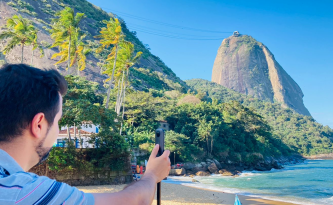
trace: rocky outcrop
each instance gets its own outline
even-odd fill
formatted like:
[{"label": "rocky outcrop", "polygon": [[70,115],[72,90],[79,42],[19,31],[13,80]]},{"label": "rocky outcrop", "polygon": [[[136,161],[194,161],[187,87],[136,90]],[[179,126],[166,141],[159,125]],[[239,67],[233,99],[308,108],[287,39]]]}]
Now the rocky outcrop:
[{"label": "rocky outcrop", "polygon": [[213,161],[208,167],[208,170],[212,173],[216,174],[220,171],[219,170],[217,166]]},{"label": "rocky outcrop", "polygon": [[179,169],[170,169],[169,175],[180,176],[182,176],[186,174],[186,170],[183,168]]},{"label": "rocky outcrop", "polygon": [[210,172],[200,171],[196,173],[196,176],[209,176],[212,174]]},{"label": "rocky outcrop", "polygon": [[212,81],[241,93],[253,96],[260,99],[272,102],[279,102],[283,105],[281,106],[290,108],[303,115],[311,115],[303,103],[303,92],[296,82],[291,78],[275,59],[273,55],[266,46],[247,35],[240,35],[238,36],[234,36],[224,39],[219,49],[214,63],[212,75]]},{"label": "rocky outcrop", "polygon": [[[219,162],[215,159],[207,159],[206,162],[194,163],[184,163],[183,167],[186,171],[186,172],[190,177],[199,176],[208,176],[211,174],[219,174],[223,176],[234,176],[238,175],[243,171],[269,171],[272,169],[282,169],[284,165],[296,164],[304,162],[305,158],[304,158],[299,155],[291,155],[293,156],[281,157],[277,158],[271,157],[267,157],[257,161],[256,163],[249,164],[245,164],[228,160],[225,162]],[[184,174],[179,174],[182,175]]]}]

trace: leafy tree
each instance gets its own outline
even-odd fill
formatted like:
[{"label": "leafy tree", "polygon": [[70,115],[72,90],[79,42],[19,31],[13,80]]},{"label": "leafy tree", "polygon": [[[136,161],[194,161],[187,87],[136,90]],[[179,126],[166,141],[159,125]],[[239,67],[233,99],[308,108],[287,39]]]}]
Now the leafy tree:
[{"label": "leafy tree", "polygon": [[125,110],[124,121],[132,126],[141,128],[138,131],[145,131],[143,130],[153,131],[158,127],[159,123],[157,122],[158,118],[164,111],[163,111],[166,106],[166,98],[153,97],[152,93],[139,91],[135,91],[129,94],[128,93],[126,104],[127,109]]},{"label": "leafy tree", "polygon": [[191,143],[190,137],[187,136],[183,134],[180,134],[171,130],[172,131],[166,131],[165,134],[165,149],[170,150],[171,153],[176,153],[178,160],[187,162],[190,161],[196,161],[202,152],[203,150],[199,148]]},{"label": "leafy tree", "polygon": [[84,37],[85,39],[86,35],[81,35],[81,32],[78,32],[76,37],[74,38],[75,40],[73,43],[76,49],[75,48],[75,53],[73,54],[73,58],[71,63],[71,67],[76,61],[77,63],[77,75],[80,76],[80,71],[82,71],[85,69],[86,65],[86,57],[91,51],[91,50],[84,42]]},{"label": "leafy tree", "polygon": [[117,56],[120,42],[123,40],[124,36],[122,32],[122,28],[120,23],[118,19],[116,18],[114,19],[112,18],[108,21],[104,20],[103,23],[104,23],[108,26],[107,27],[103,27],[100,32],[100,35],[95,36],[95,38],[99,38],[101,46],[95,52],[99,53],[103,51],[103,49],[108,48],[113,44],[113,48],[108,56],[107,61],[111,61],[106,65],[111,65],[111,62],[113,62],[113,66],[112,71],[110,78],[107,94],[106,108],[108,108],[110,99],[111,90],[113,83],[115,70],[116,68]]},{"label": "leafy tree", "polygon": [[109,168],[112,170],[125,170],[131,166],[127,165],[129,154],[127,150],[128,145],[123,137],[119,135],[119,123],[115,122],[116,113],[103,107],[103,97],[97,94],[98,84],[96,83],[85,80],[85,78],[76,76],[65,76],[68,83],[68,91],[63,100],[63,116],[58,126],[66,126],[77,125],[78,127],[85,122],[89,121],[94,124],[99,126],[100,132],[91,136],[89,142],[95,145],[95,149],[83,149],[77,150],[69,138],[66,148],[56,148],[52,150],[48,163],[51,169],[59,170],[64,169],[74,169],[83,170],[99,168]]},{"label": "leafy tree", "polygon": [[[222,161],[230,160],[238,162],[253,162],[248,158],[258,153],[263,156],[275,156],[288,155],[293,152],[286,146],[278,142],[270,132],[270,128],[260,116],[251,110],[234,101],[229,103],[220,104],[215,101],[212,103],[202,102],[199,104],[185,104],[172,108],[165,118],[169,123],[172,130],[177,133],[189,136],[190,144],[193,144],[198,149],[205,150],[206,154],[201,153],[201,157],[214,157]],[[196,158],[201,158],[199,153]]]},{"label": "leafy tree", "polygon": [[[121,106],[123,108],[122,119],[124,119],[125,104],[126,90],[128,81],[129,71],[132,66],[138,61],[142,53],[143,52],[139,52],[135,55],[133,55],[134,51],[134,45],[131,43],[126,41],[122,41],[119,46],[121,48],[118,53],[118,60],[116,65],[117,69],[118,67],[116,76],[121,76],[122,73],[122,79],[121,83],[122,84],[118,83],[118,93],[116,103],[115,110],[118,115],[120,115],[121,110]],[[111,70],[110,69],[103,72],[109,75],[111,74]],[[120,134],[122,130],[122,128],[121,127]]]},{"label": "leafy tree", "polygon": [[57,18],[53,20],[52,30],[50,30],[51,38],[55,41],[51,47],[59,47],[59,53],[54,54],[51,58],[61,57],[59,61],[55,64],[64,63],[67,59],[67,65],[68,73],[71,66],[71,57],[77,53],[77,47],[72,45],[76,43],[80,37],[80,30],[79,25],[81,21],[85,16],[84,13],[75,13],[73,9],[67,7],[56,14]]},{"label": "leafy tree", "polygon": [[5,55],[11,51],[15,46],[20,45],[21,47],[21,63],[23,63],[24,46],[29,45],[30,45],[35,41],[37,41],[37,32],[31,21],[22,17],[21,15],[14,15],[13,17],[8,19],[6,24],[5,27],[6,30],[1,33],[0,36],[0,40],[3,40],[9,38],[10,40],[7,44],[3,50],[3,52]]}]

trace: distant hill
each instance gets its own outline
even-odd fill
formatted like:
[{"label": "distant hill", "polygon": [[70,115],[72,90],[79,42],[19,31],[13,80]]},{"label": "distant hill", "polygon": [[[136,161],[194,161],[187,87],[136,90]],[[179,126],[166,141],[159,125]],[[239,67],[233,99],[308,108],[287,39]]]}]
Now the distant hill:
[{"label": "distant hill", "polygon": [[[56,68],[65,73],[65,64],[55,67],[56,60],[50,59],[53,54],[57,52],[56,48],[51,49],[47,47],[52,44],[52,39],[47,31],[50,27],[50,23],[56,12],[60,11],[66,6],[74,8],[76,12],[83,12],[87,17],[82,21],[81,28],[88,36],[86,42],[91,48],[95,48],[99,45],[97,39],[92,37],[97,35],[101,27],[105,26],[101,20],[109,20],[115,14],[105,12],[100,8],[84,0],[3,0],[0,3],[0,28],[4,25],[8,17],[18,14],[33,21],[39,30],[38,37],[40,42],[43,43],[45,50],[45,57],[40,59],[35,51],[34,66],[41,68]],[[126,39],[134,44],[136,51],[142,51],[143,54],[139,63],[132,70],[130,79],[134,88],[140,90],[146,90],[150,88],[158,89],[187,91],[186,84],[158,57],[152,54],[146,46],[136,37],[136,33],[128,30],[125,22],[120,17],[124,34],[126,35]],[[106,55],[93,53],[87,57],[87,67],[82,73],[89,80],[101,83],[107,78],[100,74],[100,69],[99,62],[104,59]],[[5,57],[0,53],[0,64],[9,63],[16,63],[20,62],[21,52],[19,48],[15,48],[10,54]],[[32,53],[31,48],[27,47],[24,51],[24,63],[30,64]],[[2,48],[7,42],[0,42],[0,51]]]},{"label": "distant hill", "polygon": [[331,153],[333,152],[333,146],[332,142],[333,138],[333,130],[327,126],[324,126],[316,122],[312,117],[299,114],[293,110],[288,108],[283,108],[280,103],[272,103],[255,98],[247,95],[241,94],[216,83],[200,79],[186,80],[187,85],[199,92],[204,93],[208,96],[209,100],[216,99],[221,102],[238,101],[243,105],[254,109],[254,111],[264,117],[264,118],[273,129],[273,134],[294,150],[304,155],[311,155]]},{"label": "distant hill", "polygon": [[212,81],[219,84],[236,91],[245,94],[264,100],[271,102],[279,102],[284,107],[290,108],[303,115],[311,115],[303,103],[303,93],[301,89],[298,85],[288,74],[275,59],[274,56],[265,45],[257,41],[253,37],[246,35],[241,35],[235,32],[234,35],[228,38],[224,39],[218,50],[214,64],[212,74]]}]

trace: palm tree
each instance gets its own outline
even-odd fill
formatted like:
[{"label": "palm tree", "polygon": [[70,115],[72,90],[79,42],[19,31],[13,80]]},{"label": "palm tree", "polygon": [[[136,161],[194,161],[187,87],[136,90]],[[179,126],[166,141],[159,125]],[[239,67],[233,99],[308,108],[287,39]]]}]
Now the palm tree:
[{"label": "palm tree", "polygon": [[[118,83],[118,93],[120,89],[120,92],[118,96],[117,94],[117,99],[116,103],[115,110],[119,117],[119,115],[121,110],[121,106],[123,108],[122,112],[122,120],[124,117],[125,106],[126,88],[127,84],[129,75],[129,70],[139,59],[143,52],[139,52],[135,55],[133,55],[134,51],[134,45],[131,43],[126,41],[122,41],[119,46],[120,47],[119,54],[118,52],[119,57],[117,63],[117,72],[118,70],[117,76],[120,76],[122,72],[122,79],[121,83],[122,84]],[[106,70],[105,73],[108,74],[110,73],[110,70]],[[122,126],[121,124],[120,135],[122,131]],[[126,79],[124,80],[125,75]]]},{"label": "palm tree", "polygon": [[[142,52],[139,52],[135,55],[133,55],[134,51],[134,45],[131,43],[126,41],[122,41],[120,45],[121,49],[119,52],[119,64],[122,65],[123,69],[123,76],[126,75],[126,78],[124,83],[123,86],[124,86],[123,93],[121,93],[120,98],[122,98],[122,100],[119,100],[118,107],[118,114],[120,113],[120,109],[123,103],[124,104],[125,103],[125,99],[126,89],[127,84],[129,75],[129,69],[138,61],[142,54]],[[124,108],[125,106],[123,104],[123,116],[124,114]],[[125,73],[126,70],[126,74]]]},{"label": "palm tree", "polygon": [[83,40],[87,36],[85,35],[78,36],[80,35],[80,33],[76,33],[78,34],[75,39],[74,44],[76,49],[75,50],[74,56],[71,63],[71,67],[74,63],[77,63],[77,75],[80,76],[80,71],[82,71],[85,69],[86,65],[86,57],[91,51],[91,49],[87,47]]},{"label": "palm tree", "polygon": [[[58,64],[67,61],[68,67],[68,73],[71,66],[71,57],[75,52],[76,47],[74,47],[74,53],[73,50],[72,43],[78,39],[75,39],[80,31],[79,25],[81,21],[85,17],[84,13],[75,13],[73,8],[67,7],[55,15],[60,18],[54,19],[51,31],[51,36],[55,41],[52,47],[59,46],[59,53],[53,55],[52,58],[59,56],[62,58],[56,63]],[[66,55],[64,49],[68,50]]]},{"label": "palm tree", "polygon": [[23,59],[24,47],[26,45],[30,45],[37,34],[37,32],[32,22],[27,19],[24,18],[20,15],[14,15],[13,17],[8,19],[6,24],[5,27],[6,30],[1,33],[0,36],[0,40],[4,40],[9,38],[10,40],[2,51],[5,55],[11,51],[15,46],[20,45],[21,47],[21,63],[23,63]]},{"label": "palm tree", "polygon": [[117,56],[119,47],[119,43],[123,40],[124,36],[122,32],[121,24],[117,18],[113,19],[111,17],[110,21],[103,21],[107,26],[108,27],[103,27],[100,32],[100,35],[95,36],[95,38],[99,38],[101,46],[97,48],[96,52],[99,53],[103,51],[103,49],[108,48],[112,45],[114,45],[112,49],[110,54],[108,55],[108,59],[113,60],[113,69],[111,75],[111,80],[109,81],[109,85],[108,89],[107,94],[106,108],[108,109],[109,105],[110,95],[113,82],[117,59]]},{"label": "palm tree", "polygon": [[44,51],[42,46],[40,46],[42,45],[38,43],[37,38],[37,33],[34,33],[33,35],[34,37],[31,43],[32,47],[32,53],[31,62],[31,66],[33,66],[34,50],[38,48],[40,53],[40,57],[41,59],[44,55]]}]

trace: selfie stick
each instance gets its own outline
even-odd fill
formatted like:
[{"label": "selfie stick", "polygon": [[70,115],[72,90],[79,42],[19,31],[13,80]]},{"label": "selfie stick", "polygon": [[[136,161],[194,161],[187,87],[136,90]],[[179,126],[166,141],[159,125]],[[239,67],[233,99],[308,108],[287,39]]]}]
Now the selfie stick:
[{"label": "selfie stick", "polygon": [[[156,130],[155,139],[155,144],[159,144],[159,150],[157,156],[158,157],[162,155],[164,151],[164,130],[162,129],[158,129]],[[160,182],[158,183],[157,184],[157,205],[161,205],[161,182]]]}]

